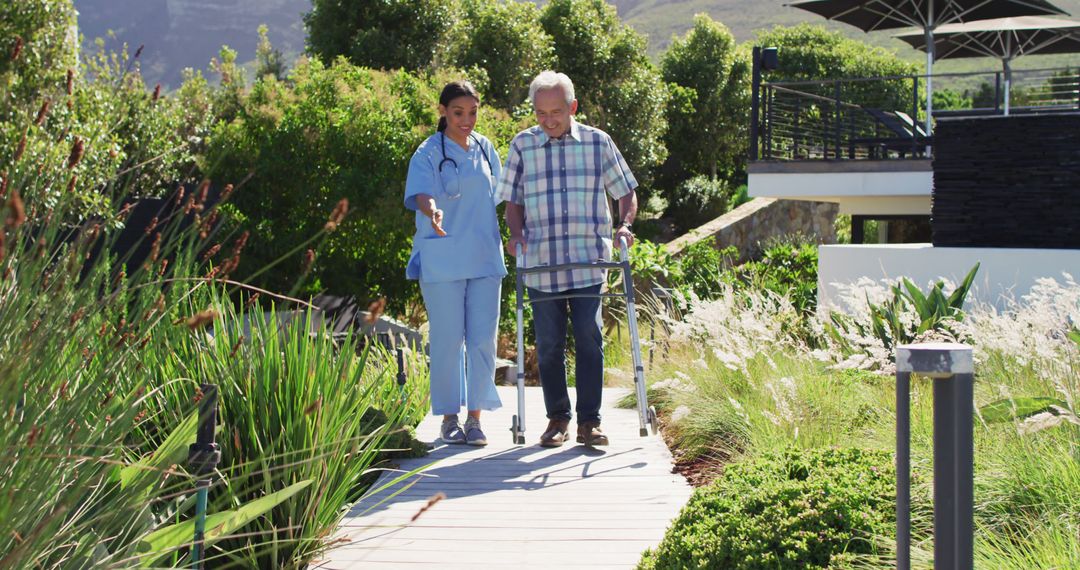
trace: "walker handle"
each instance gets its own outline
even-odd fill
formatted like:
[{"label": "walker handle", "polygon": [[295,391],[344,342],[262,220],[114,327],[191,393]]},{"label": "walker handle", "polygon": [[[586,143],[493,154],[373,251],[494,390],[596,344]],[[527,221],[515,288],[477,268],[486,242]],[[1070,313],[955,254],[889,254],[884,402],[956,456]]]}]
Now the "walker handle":
[{"label": "walker handle", "polygon": [[629,261],[629,256],[628,249],[625,236],[619,236],[619,244],[622,257],[623,261]]},{"label": "walker handle", "polygon": [[515,254],[516,252],[515,259],[517,268],[522,268],[522,245],[519,240],[519,242],[515,244]]}]

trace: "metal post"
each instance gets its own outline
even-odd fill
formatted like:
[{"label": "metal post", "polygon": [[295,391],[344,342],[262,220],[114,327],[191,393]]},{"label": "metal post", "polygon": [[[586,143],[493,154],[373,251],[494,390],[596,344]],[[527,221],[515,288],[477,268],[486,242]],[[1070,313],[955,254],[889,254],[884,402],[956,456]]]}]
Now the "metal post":
[{"label": "metal post", "polygon": [[801,96],[795,96],[795,105],[793,135],[793,149],[792,160],[799,160],[799,142],[801,134],[800,130]]},{"label": "metal post", "polygon": [[752,162],[759,159],[759,120],[760,90],[762,77],[761,62],[761,47],[755,46],[752,51],[752,91],[751,110],[750,141],[749,158]]},{"label": "metal post", "polygon": [[934,559],[936,568],[968,570],[973,568],[973,359],[971,346],[949,343],[925,343],[897,347],[896,355],[897,375],[897,527],[898,569],[910,569],[910,454],[909,385],[911,374],[933,378],[934,515]]},{"label": "metal post", "polygon": [[[932,136],[932,76],[933,64],[936,58],[936,46],[934,42],[933,32],[938,23],[934,19],[936,13],[935,11],[934,0],[928,0],[927,21],[925,32],[927,64],[926,69],[926,108],[925,131],[927,136]],[[913,125],[918,122],[917,115],[913,115],[912,118]],[[929,156],[929,147],[927,147],[927,156]]]},{"label": "metal post", "polygon": [[841,91],[840,80],[834,82],[834,131],[834,158],[839,160],[841,157],[841,137],[840,133],[841,127],[841,100],[840,102]]},{"label": "metal post", "polygon": [[1010,112],[1011,84],[1011,67],[1009,59],[1003,59],[1004,75],[1004,115],[1008,116]]},{"label": "metal post", "polygon": [[848,153],[849,159],[855,159],[855,140],[856,122],[855,113],[849,111]]},{"label": "metal post", "polygon": [[205,547],[204,543],[205,523],[208,494],[208,490],[212,482],[212,474],[221,457],[219,446],[215,443],[216,415],[218,396],[217,386],[213,384],[200,384],[202,396],[199,402],[199,414],[196,443],[189,445],[188,467],[201,478],[196,485],[197,491],[196,513],[194,535],[191,553],[192,568],[199,569],[203,568]]},{"label": "metal post", "polygon": [[917,130],[915,127],[915,122],[917,124],[919,91],[918,88],[918,76],[914,76],[913,81],[912,119],[912,158],[916,157],[918,150],[918,143]]},{"label": "metal post", "polygon": [[1001,72],[995,72],[995,84],[994,105],[994,109],[995,113],[999,113],[1001,106],[1001,98],[1002,80],[1002,76]]},{"label": "metal post", "polygon": [[769,160],[773,158],[772,136],[773,112],[773,90],[770,85],[765,85],[763,89],[765,96],[763,103],[764,107],[764,131],[761,137],[762,141],[762,154],[765,159]]},{"label": "metal post", "polygon": [[910,401],[910,372],[902,372],[898,370],[896,374],[896,412],[897,416],[896,433],[896,461],[897,495],[896,519],[897,531],[897,570],[910,570]]},{"label": "metal post", "polygon": [[522,244],[517,243],[515,253],[516,269],[515,273],[516,291],[516,336],[517,352],[516,375],[518,414],[513,419],[511,429],[514,444],[524,444],[525,406],[524,393],[525,365],[524,326],[523,320],[524,306],[524,277],[521,272],[524,268]]}]

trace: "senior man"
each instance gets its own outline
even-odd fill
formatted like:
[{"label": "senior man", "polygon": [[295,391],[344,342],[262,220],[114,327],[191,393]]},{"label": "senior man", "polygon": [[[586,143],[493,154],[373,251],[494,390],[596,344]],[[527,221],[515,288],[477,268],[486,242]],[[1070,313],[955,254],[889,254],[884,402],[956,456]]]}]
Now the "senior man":
[{"label": "senior man", "polygon": [[[517,134],[511,143],[505,168],[496,191],[496,200],[507,202],[505,213],[511,235],[506,247],[513,256],[519,243],[522,247],[524,268],[611,260],[613,223],[607,197],[618,200],[620,217],[613,236],[633,243],[631,226],[637,211],[636,181],[608,133],[574,121],[578,106],[572,81],[566,74],[545,70],[531,82],[529,93],[538,125]],[[577,442],[587,446],[608,445],[608,439],[599,426],[603,381],[603,341],[600,291],[606,275],[605,270],[584,268],[526,274],[525,282],[532,305],[541,382],[549,424],[539,440],[542,447],[558,447],[565,443],[572,414],[566,379],[565,351],[568,316],[573,328],[576,360],[576,384]],[[547,300],[567,295],[589,295],[576,297]]]}]

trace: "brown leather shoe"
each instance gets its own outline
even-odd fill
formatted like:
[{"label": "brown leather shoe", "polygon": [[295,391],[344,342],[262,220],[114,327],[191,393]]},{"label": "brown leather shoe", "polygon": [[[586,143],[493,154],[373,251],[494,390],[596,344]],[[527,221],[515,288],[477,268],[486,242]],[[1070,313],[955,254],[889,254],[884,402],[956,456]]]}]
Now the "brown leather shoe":
[{"label": "brown leather shoe", "polygon": [[568,427],[569,421],[561,419],[550,419],[546,431],[541,435],[540,442],[540,447],[558,447],[563,445],[568,439]]},{"label": "brown leather shoe", "polygon": [[577,442],[589,447],[598,446],[605,446],[609,444],[608,437],[601,431],[599,422],[588,422],[579,424],[577,432]]}]

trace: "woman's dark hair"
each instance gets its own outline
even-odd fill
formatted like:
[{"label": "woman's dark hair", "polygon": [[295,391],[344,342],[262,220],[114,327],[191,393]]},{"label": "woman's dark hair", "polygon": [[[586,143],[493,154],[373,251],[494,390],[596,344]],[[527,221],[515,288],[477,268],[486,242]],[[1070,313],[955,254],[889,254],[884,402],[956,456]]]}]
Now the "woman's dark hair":
[{"label": "woman's dark hair", "polygon": [[[480,98],[478,91],[471,83],[466,80],[461,80],[448,83],[443,89],[439,99],[439,104],[445,107],[449,105],[451,101],[462,96],[469,96],[475,99],[479,102]],[[445,116],[440,117],[438,125],[438,132],[444,132],[447,127],[447,122]]]}]

